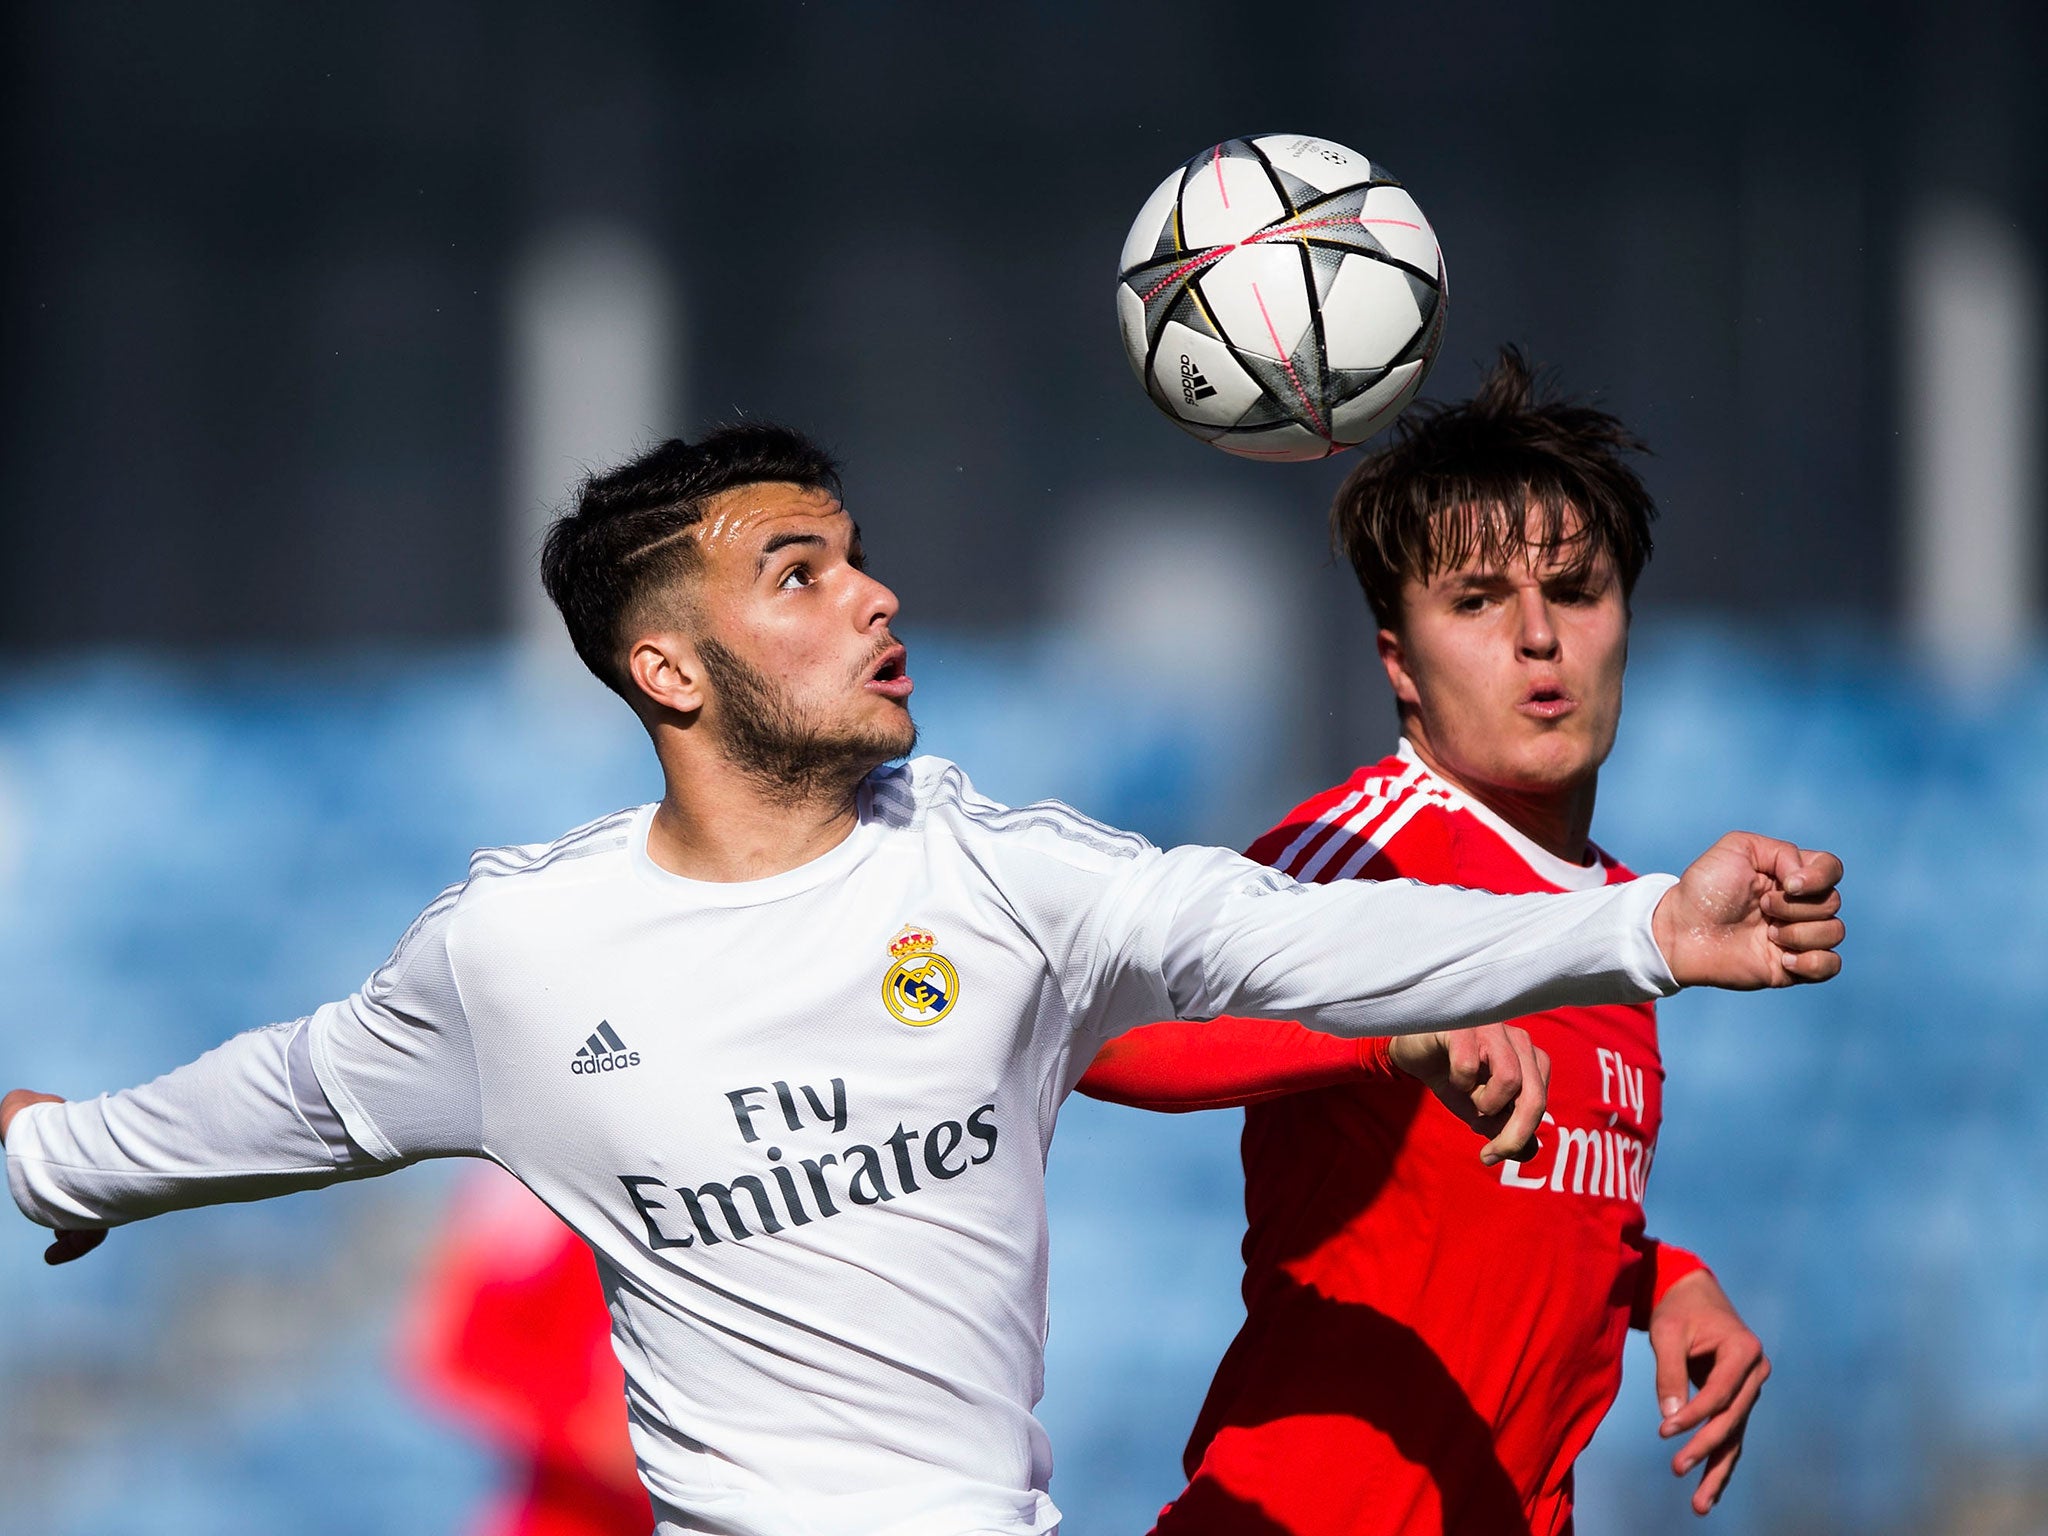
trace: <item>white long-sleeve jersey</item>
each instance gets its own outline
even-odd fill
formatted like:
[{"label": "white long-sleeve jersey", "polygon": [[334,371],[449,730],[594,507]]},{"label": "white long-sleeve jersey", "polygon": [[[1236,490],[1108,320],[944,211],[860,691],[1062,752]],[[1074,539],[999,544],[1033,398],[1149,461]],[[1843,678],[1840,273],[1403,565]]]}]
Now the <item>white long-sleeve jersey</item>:
[{"label": "white long-sleeve jersey", "polygon": [[361,992],[299,1021],[245,1034],[144,1088],[21,1112],[6,1143],[10,1188],[24,1213],[51,1227],[103,1227],[190,1205],[263,1197],[448,1155],[488,1156],[524,1181],[596,1250],[627,1379],[632,1436],[662,1531],[757,1536],[1023,1536],[1055,1528],[1048,1442],[1032,1411],[1041,1393],[1048,1262],[1043,1170],[1057,1109],[1104,1039],[1162,1017],[1285,1016],[1343,1035],[1454,1027],[1563,1005],[1639,1001],[1675,989],[1649,924],[1668,877],[1573,895],[1510,898],[1406,883],[1305,886],[1220,849],[1161,850],[1051,802],[1012,810],[976,795],[957,767],[929,757],[870,776],[848,839],[813,862],[759,882],[702,883],[664,872],[645,852],[652,806],[617,813],[547,846],[487,851],[424,913]]}]

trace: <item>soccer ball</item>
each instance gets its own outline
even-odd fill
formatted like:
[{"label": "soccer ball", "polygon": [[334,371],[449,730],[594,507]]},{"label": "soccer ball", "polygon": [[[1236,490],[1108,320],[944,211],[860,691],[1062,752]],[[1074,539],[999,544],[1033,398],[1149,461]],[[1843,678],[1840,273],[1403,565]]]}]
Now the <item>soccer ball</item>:
[{"label": "soccer ball", "polygon": [[1116,298],[1127,356],[1154,402],[1185,430],[1236,456],[1277,460],[1314,460],[1358,444],[1389,424],[1419,389],[1442,339],[1447,297],[1443,260],[1435,236],[1414,200],[1384,168],[1335,143],[1305,136],[1269,135],[1229,140],[1197,155],[1163,181],[1141,209],[1122,250]]}]

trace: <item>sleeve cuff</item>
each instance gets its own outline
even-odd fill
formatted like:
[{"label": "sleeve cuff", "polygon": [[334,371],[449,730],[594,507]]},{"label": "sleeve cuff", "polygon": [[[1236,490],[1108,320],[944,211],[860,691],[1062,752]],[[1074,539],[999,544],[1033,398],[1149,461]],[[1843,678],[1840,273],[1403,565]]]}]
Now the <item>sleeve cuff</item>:
[{"label": "sleeve cuff", "polygon": [[53,1230],[102,1230],[110,1223],[92,1218],[85,1210],[67,1205],[62,1190],[51,1182],[46,1171],[51,1160],[48,1140],[41,1134],[40,1125],[49,1112],[62,1112],[66,1104],[45,1102],[24,1106],[10,1122],[6,1153],[9,1192],[22,1215],[34,1223]]},{"label": "sleeve cuff", "polygon": [[1668,997],[1681,989],[1656,941],[1654,929],[1654,913],[1664,894],[1678,884],[1678,877],[1667,874],[1643,875],[1629,884],[1629,890],[1640,900],[1639,917],[1628,959],[1631,977],[1653,997]]},{"label": "sleeve cuff", "polygon": [[1645,1238],[1643,1242],[1644,1257],[1631,1318],[1631,1326],[1639,1331],[1648,1329],[1652,1314],[1675,1284],[1694,1273],[1711,1270],[1697,1255],[1675,1245]]},{"label": "sleeve cuff", "polygon": [[1391,1079],[1399,1074],[1391,1059],[1391,1049],[1393,1037],[1384,1035],[1358,1037],[1358,1066],[1362,1076]]},{"label": "sleeve cuff", "polygon": [[36,1155],[37,1141],[34,1129],[34,1117],[43,1104],[29,1104],[18,1110],[10,1123],[6,1149],[6,1162],[9,1191],[20,1213],[29,1220],[45,1227],[54,1227],[55,1223],[44,1210],[35,1193],[28,1171],[27,1160]]}]

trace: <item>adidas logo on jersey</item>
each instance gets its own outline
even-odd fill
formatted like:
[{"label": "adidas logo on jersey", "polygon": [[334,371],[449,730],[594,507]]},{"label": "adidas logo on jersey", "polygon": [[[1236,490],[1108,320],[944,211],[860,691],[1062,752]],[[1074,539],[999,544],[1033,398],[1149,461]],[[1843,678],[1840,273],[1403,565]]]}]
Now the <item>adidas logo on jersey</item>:
[{"label": "adidas logo on jersey", "polygon": [[629,1050],[621,1038],[607,1021],[602,1021],[571,1060],[571,1072],[578,1075],[589,1075],[622,1070],[640,1065],[641,1059],[639,1052]]},{"label": "adidas logo on jersey", "polygon": [[1181,382],[1185,404],[1192,405],[1213,396],[1218,392],[1206,379],[1186,353],[1180,357]]}]

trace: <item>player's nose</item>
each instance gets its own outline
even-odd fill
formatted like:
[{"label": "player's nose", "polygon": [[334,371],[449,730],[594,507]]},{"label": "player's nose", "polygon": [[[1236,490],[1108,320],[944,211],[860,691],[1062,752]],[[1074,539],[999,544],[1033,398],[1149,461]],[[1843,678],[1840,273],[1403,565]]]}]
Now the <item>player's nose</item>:
[{"label": "player's nose", "polygon": [[893,590],[885,584],[863,572],[860,577],[861,586],[856,596],[861,629],[868,630],[887,627],[900,611],[900,602]]},{"label": "player's nose", "polygon": [[1548,605],[1539,595],[1525,595],[1520,605],[1520,624],[1519,647],[1523,655],[1532,659],[1553,659],[1559,649],[1557,636],[1548,609]]}]

